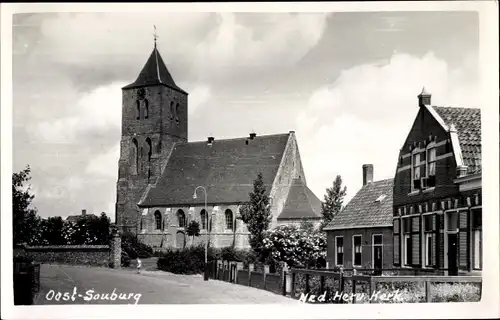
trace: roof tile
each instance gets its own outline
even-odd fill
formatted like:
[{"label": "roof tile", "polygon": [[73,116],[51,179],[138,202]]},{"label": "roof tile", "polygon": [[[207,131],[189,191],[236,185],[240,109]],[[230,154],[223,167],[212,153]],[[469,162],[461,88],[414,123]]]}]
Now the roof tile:
[{"label": "roof tile", "polygon": [[288,219],[311,218],[321,218],[321,202],[313,192],[305,185],[301,179],[294,179],[289,192],[282,211],[277,219]]},{"label": "roof tile", "polygon": [[[366,184],[361,188],[341,212],[338,213],[326,227],[326,229],[346,229],[360,227],[372,227],[392,225],[393,199],[393,178],[382,180]],[[387,195],[380,201],[375,201],[382,195]]]}]

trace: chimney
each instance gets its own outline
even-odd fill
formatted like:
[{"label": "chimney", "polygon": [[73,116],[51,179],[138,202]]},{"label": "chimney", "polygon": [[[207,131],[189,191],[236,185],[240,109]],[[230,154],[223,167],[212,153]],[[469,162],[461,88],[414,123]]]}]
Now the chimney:
[{"label": "chimney", "polygon": [[363,174],[363,186],[364,186],[369,183],[373,182],[373,165],[371,164],[365,164],[362,166]]},{"label": "chimney", "polygon": [[419,105],[421,107],[425,106],[426,105],[431,105],[431,94],[426,91],[424,86],[422,89],[422,92],[418,95]]},{"label": "chimney", "polygon": [[207,144],[211,145],[214,141],[214,137],[208,137],[207,142]]},{"label": "chimney", "polygon": [[86,215],[86,209],[82,209],[82,215]]},{"label": "chimney", "polygon": [[252,132],[252,134],[251,132],[249,136],[252,141],[256,136],[256,133]]}]

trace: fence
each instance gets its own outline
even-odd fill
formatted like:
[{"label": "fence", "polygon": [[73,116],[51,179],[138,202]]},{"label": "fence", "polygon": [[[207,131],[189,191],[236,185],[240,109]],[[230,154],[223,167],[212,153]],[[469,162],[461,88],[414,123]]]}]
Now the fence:
[{"label": "fence", "polygon": [[[412,283],[423,284],[425,292],[423,302],[431,302],[432,298],[431,289],[431,283],[477,283],[482,284],[482,278],[478,276],[453,276],[427,275],[423,276],[411,275],[404,275],[374,276],[373,273],[379,274],[384,272],[403,273],[409,270],[393,269],[361,269],[358,274],[358,269],[337,270],[325,269],[294,269],[288,270],[287,266],[282,266],[282,270],[277,273],[269,273],[269,266],[264,266],[262,272],[255,271],[255,266],[251,263],[247,269],[243,269],[243,262],[220,261],[212,261],[209,267],[209,277],[215,279],[241,285],[262,289],[303,301],[313,303],[371,303],[380,297],[379,290],[382,283],[392,284],[397,283]],[[412,270],[416,274],[429,272],[424,270]],[[479,297],[482,292],[479,288]],[[386,297],[391,295],[384,293]]]}]

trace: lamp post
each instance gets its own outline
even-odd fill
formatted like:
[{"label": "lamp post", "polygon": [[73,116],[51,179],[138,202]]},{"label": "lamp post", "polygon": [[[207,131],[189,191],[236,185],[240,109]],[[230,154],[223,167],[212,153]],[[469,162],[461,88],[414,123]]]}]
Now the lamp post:
[{"label": "lamp post", "polygon": [[207,237],[205,245],[205,260],[204,277],[204,281],[208,281],[208,244],[210,236],[210,232],[208,215],[207,204],[207,192],[204,186],[199,186],[197,187],[196,187],[193,195],[193,199],[197,199],[197,195],[196,193],[199,188],[203,189],[205,198],[204,199],[205,218],[206,222],[207,233]]}]

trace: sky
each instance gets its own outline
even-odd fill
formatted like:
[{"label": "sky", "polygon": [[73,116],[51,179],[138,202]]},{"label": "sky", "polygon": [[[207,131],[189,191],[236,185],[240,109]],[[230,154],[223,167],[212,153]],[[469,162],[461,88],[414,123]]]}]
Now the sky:
[{"label": "sky", "polygon": [[337,175],[341,175],[347,190],[346,204],[362,186],[362,164],[374,164],[374,180],[393,178],[396,169],[398,153],[418,111],[417,96],[424,86],[432,95],[433,105],[477,107],[479,83],[478,59],[479,39],[478,14],[471,12],[258,13],[163,13],[60,13],[16,14],[13,19],[13,168],[15,173],[30,165],[32,172],[31,189],[35,196],[33,204],[42,217],[78,214],[84,209],[93,213],[105,212],[114,220],[121,126],[121,87],[135,80],[153,48],[153,25],[156,25],[158,49],[177,84],[189,93],[189,141],[204,140],[209,135],[219,139],[247,136],[252,130],[261,135],[295,131],[308,185],[321,200]]}]

